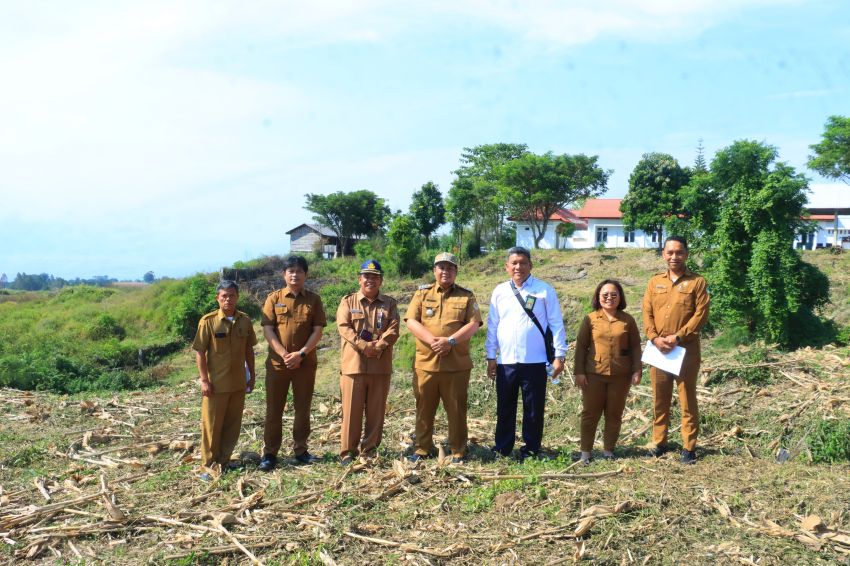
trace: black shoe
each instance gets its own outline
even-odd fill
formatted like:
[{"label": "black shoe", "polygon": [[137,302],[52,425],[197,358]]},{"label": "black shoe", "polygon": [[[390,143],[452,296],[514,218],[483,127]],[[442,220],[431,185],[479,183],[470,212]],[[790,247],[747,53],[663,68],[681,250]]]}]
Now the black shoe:
[{"label": "black shoe", "polygon": [[429,455],[423,455],[416,453],[410,454],[412,455],[407,456],[407,460],[413,463],[417,463],[421,461],[430,457]]},{"label": "black shoe", "polygon": [[648,451],[648,457],[660,458],[669,450],[668,446],[666,444],[662,445],[658,445]]},{"label": "black shoe", "polygon": [[451,464],[461,465],[466,463],[465,457],[461,456],[453,456],[451,459]]},{"label": "black shoe", "polygon": [[695,451],[691,450],[687,450],[683,449],[681,452],[680,461],[683,464],[692,465],[696,463],[696,456]]},{"label": "black shoe", "polygon": [[539,460],[541,457],[539,453],[531,451],[525,451],[521,450],[518,457],[518,462],[522,463],[529,459]]},{"label": "black shoe", "polygon": [[306,451],[300,454],[295,455],[295,460],[304,465],[308,465],[319,461],[319,459]]},{"label": "black shoe", "polygon": [[258,470],[265,472],[270,472],[275,468],[277,463],[277,459],[276,455],[272,454],[267,454],[262,457],[260,464],[259,463]]},{"label": "black shoe", "polygon": [[353,459],[352,456],[348,454],[342,457],[341,457],[339,462],[341,466],[349,466],[353,463]]}]

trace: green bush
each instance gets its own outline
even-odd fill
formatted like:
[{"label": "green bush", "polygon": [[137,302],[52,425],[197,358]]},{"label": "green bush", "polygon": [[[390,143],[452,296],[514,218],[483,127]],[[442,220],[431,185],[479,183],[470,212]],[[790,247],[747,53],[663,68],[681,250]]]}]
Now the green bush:
[{"label": "green bush", "polygon": [[104,313],[99,315],[91,322],[86,330],[86,336],[92,340],[103,340],[109,338],[116,338],[122,341],[126,335],[126,331],[113,317]]},{"label": "green bush", "polygon": [[850,461],[850,422],[846,419],[837,419],[820,421],[812,433],[807,436],[807,441],[814,463],[837,463]]},{"label": "green bush", "polygon": [[215,296],[216,283],[206,276],[199,274],[180,282],[175,292],[178,296],[176,303],[170,311],[168,318],[169,329],[175,334],[187,339],[191,339],[195,335],[200,318],[205,314],[218,308]]},{"label": "green bush", "polygon": [[331,283],[322,286],[320,293],[327,318],[331,319],[335,319],[337,309],[341,300],[344,296],[357,290],[359,286],[356,278],[349,282]]}]

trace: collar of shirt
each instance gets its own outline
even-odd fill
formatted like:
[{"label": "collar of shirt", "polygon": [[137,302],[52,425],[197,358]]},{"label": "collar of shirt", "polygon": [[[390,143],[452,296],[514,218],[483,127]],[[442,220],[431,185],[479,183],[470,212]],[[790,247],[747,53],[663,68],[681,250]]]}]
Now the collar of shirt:
[{"label": "collar of shirt", "polygon": [[356,298],[358,302],[363,303],[364,300],[369,303],[374,302],[384,302],[384,295],[380,293],[373,299],[370,302],[370,299],[362,293],[362,290],[358,290],[357,293]]},{"label": "collar of shirt", "polygon": [[454,283],[447,289],[443,289],[443,288],[440,284],[435,282],[436,292],[441,293],[450,294],[456,287],[456,283]]},{"label": "collar of shirt", "polygon": [[[530,274],[523,283],[522,286],[517,286],[515,282],[514,284],[518,290],[523,291],[529,292],[534,286],[536,280],[532,274]],[[513,282],[512,278],[510,281]]]},{"label": "collar of shirt", "polygon": [[[592,315],[599,319],[608,320],[607,316],[603,309],[600,308],[591,313]],[[622,311],[621,310],[617,310],[614,316],[614,320],[623,321],[623,319],[621,315]]]},{"label": "collar of shirt", "polygon": [[[677,283],[682,280],[689,277],[693,277],[695,275],[693,272],[686,268],[683,274],[676,279],[674,283]],[[664,272],[663,276],[673,282],[673,278],[671,276],[669,269]]]},{"label": "collar of shirt", "polygon": [[[220,322],[221,321],[228,319],[224,312],[220,307],[217,314],[217,318]],[[239,315],[239,311],[235,310],[233,315],[233,321],[235,322]]]},{"label": "collar of shirt", "polygon": [[285,286],[285,291],[284,296],[289,296],[296,297],[299,295],[305,296],[306,295],[304,286],[299,292],[296,293],[288,286],[286,288]]}]

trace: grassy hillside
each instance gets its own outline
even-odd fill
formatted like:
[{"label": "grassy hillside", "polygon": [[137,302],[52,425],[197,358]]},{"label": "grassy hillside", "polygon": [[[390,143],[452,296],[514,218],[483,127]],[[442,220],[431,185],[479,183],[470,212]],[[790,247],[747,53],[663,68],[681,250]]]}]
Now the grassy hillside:
[{"label": "grassy hillside", "polygon": [[[338,339],[332,324],[322,340],[310,448],[325,460],[307,469],[288,461],[271,475],[255,471],[262,445],[264,383],[248,397],[238,452],[243,453],[246,469],[204,485],[195,479],[200,401],[188,348],[159,364],[174,381],[135,392],[66,395],[0,390],[0,534],[0,562],[31,557],[42,562],[135,564],[143,562],[187,564],[249,563],[246,550],[266,564],[363,563],[531,564],[570,563],[577,552],[587,563],[714,564],[845,564],[850,551],[850,368],[850,348],[838,347],[783,353],[762,344],[728,347],[722,340],[708,340],[699,393],[701,413],[700,460],[694,468],[681,468],[674,454],[655,461],[640,456],[649,438],[651,395],[646,379],[629,397],[617,460],[580,469],[571,464],[577,441],[580,395],[567,378],[549,388],[544,443],[551,459],[539,462],[491,461],[488,450],[495,425],[495,391],[484,373],[481,331],[477,335],[470,398],[471,460],[461,468],[432,460],[415,469],[397,460],[411,440],[414,401],[410,388],[411,337],[405,332],[398,349],[380,463],[343,470],[335,461],[339,432]],[[629,251],[543,252],[535,255],[535,274],[553,283],[561,298],[568,326],[574,328],[589,305],[589,296],[599,278],[616,277],[624,282],[631,312],[636,315],[646,278],[661,265],[653,252]],[[483,307],[494,285],[505,278],[501,257],[491,255],[462,265],[458,282],[474,290]],[[834,284],[830,315],[846,326],[849,257],[812,252],[805,257],[828,271]],[[349,285],[357,264],[348,260],[314,266],[310,286]],[[387,279],[384,289],[406,304],[420,281]],[[274,278],[244,286],[243,296],[264,296],[265,288],[281,284]],[[133,291],[155,307],[156,289]],[[442,409],[437,420],[436,440],[443,440],[446,428]],[[120,292],[104,297],[100,304],[132,300]],[[163,312],[144,320],[153,336],[156,322]],[[112,315],[120,324],[135,328],[126,318]],[[79,316],[85,320],[103,311],[94,310]],[[291,425],[292,411],[286,411],[285,428]],[[675,413],[672,442],[678,441]],[[123,340],[137,339],[134,329]]]}]

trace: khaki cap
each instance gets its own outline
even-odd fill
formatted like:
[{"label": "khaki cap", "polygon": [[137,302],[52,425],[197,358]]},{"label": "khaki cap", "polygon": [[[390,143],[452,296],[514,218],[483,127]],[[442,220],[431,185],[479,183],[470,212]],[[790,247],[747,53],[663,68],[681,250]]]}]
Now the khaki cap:
[{"label": "khaki cap", "polygon": [[458,267],[458,261],[457,257],[453,254],[448,252],[442,252],[435,257],[434,261],[434,265],[435,265],[441,262],[448,262]]}]

